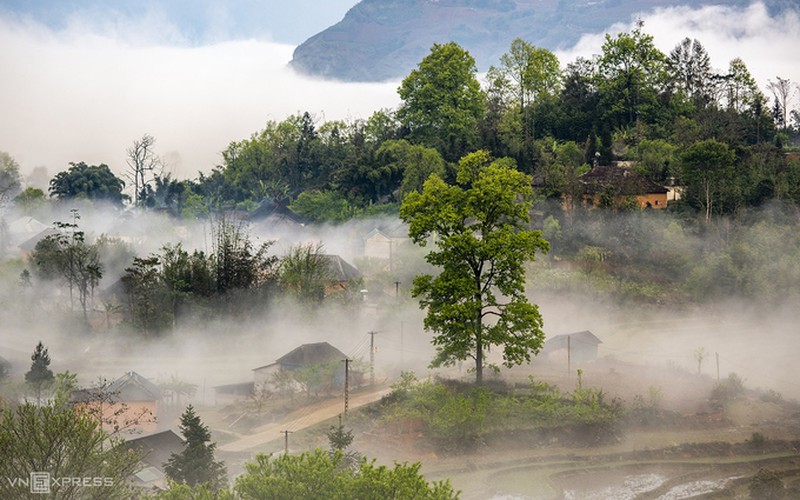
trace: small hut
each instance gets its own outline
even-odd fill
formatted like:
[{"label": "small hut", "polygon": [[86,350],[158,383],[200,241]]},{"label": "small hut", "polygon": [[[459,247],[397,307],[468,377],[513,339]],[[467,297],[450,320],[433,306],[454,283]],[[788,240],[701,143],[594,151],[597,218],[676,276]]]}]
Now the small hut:
[{"label": "small hut", "polygon": [[540,353],[549,359],[558,358],[568,359],[573,362],[578,363],[593,360],[597,358],[598,350],[598,345],[603,342],[589,330],[555,336],[547,340],[544,344]]}]

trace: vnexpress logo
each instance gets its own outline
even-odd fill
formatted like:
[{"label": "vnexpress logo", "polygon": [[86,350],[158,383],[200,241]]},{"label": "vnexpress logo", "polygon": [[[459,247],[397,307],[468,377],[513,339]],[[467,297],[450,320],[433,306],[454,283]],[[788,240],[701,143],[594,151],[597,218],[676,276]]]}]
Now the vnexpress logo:
[{"label": "vnexpress logo", "polygon": [[30,492],[36,494],[47,494],[51,493],[51,477],[49,472],[30,472]]}]

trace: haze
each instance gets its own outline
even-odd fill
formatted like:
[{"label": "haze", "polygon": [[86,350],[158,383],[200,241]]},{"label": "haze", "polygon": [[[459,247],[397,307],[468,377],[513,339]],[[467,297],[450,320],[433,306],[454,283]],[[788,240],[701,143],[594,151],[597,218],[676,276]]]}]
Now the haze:
[{"label": "haze", "polygon": [[[253,38],[187,45],[185,34],[156,11],[148,10],[140,17],[97,18],[97,13],[76,13],[54,27],[0,10],[0,64],[4,76],[0,82],[0,149],[9,152],[18,162],[24,175],[37,166],[45,166],[51,176],[67,167],[69,162],[106,163],[119,175],[125,168],[125,149],[144,132],[156,136],[158,153],[165,157],[174,176],[193,179],[199,171],[208,172],[220,161],[219,153],[232,141],[243,139],[263,128],[268,120],[283,120],[287,115],[308,111],[321,120],[366,118],[374,111],[398,106],[397,82],[370,84],[321,81],[299,76],[287,68],[294,46]],[[800,82],[800,66],[793,54],[800,39],[800,24],[796,13],[772,19],[761,4],[755,4],[743,11],[719,6],[697,10],[673,8],[642,15],[647,33],[654,34],[656,45],[666,53],[685,37],[697,38],[706,46],[715,68],[724,70],[732,58],[741,57],[762,87],[777,76]],[[562,64],[599,52],[603,34],[586,35],[576,47],[558,52]],[[630,26],[616,25],[609,31],[629,30]],[[281,17],[272,20],[273,25],[280,23]]]}]

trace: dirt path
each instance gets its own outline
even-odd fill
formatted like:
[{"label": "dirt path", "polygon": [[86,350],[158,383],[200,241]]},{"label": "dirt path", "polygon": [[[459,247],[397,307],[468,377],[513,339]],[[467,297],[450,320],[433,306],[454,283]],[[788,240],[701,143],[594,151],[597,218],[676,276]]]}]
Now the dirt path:
[{"label": "dirt path", "polygon": [[[241,438],[235,441],[220,446],[218,450],[224,452],[243,452],[277,439],[283,431],[295,432],[335,417],[343,412],[343,402],[338,399],[325,401],[313,406],[303,408],[288,415],[284,420],[267,424],[257,428],[253,434]],[[351,395],[349,399],[349,408],[353,409],[377,401],[390,392],[391,388],[385,387],[372,388]]]}]

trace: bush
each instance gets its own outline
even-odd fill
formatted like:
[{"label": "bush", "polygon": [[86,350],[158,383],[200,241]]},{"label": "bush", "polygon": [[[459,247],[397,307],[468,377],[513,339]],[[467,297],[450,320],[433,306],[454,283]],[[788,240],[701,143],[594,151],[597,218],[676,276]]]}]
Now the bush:
[{"label": "bush", "polygon": [[771,500],[784,498],[784,487],[782,478],[782,474],[778,471],[761,468],[751,480],[749,487],[750,498],[756,500]]},{"label": "bush", "polygon": [[493,434],[525,432],[536,434],[556,434],[568,440],[582,444],[596,444],[615,439],[619,434],[619,423],[624,412],[621,404],[617,399],[607,403],[604,392],[579,386],[572,393],[563,393],[554,387],[532,380],[528,392],[514,395],[505,387],[494,389],[484,386],[473,386],[445,381],[419,381],[411,374],[404,374],[402,380],[395,385],[393,392],[384,399],[384,420],[388,422],[421,421],[428,435],[441,449],[450,450],[475,446]]},{"label": "bush", "polygon": [[735,399],[744,393],[744,384],[742,379],[735,373],[731,373],[725,380],[717,384],[712,391],[710,399],[713,402],[721,404]]}]

